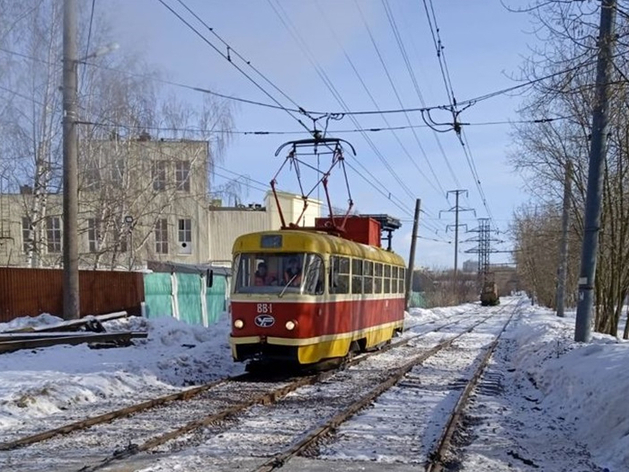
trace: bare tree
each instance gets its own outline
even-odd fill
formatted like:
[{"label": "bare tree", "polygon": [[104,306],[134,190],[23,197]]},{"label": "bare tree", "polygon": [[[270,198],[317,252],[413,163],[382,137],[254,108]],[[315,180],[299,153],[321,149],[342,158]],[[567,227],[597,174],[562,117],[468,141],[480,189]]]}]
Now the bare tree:
[{"label": "bare tree", "polygon": [[[522,69],[526,79],[548,78],[537,82],[521,114],[532,122],[516,128],[514,135],[519,148],[511,157],[514,166],[528,175],[533,196],[544,208],[544,219],[549,217],[549,209],[557,207],[563,181],[563,168],[569,158],[575,165],[573,188],[574,227],[581,238],[583,231],[583,211],[586,193],[591,116],[593,102],[594,73],[599,2],[568,2],[557,0],[532,2],[527,11],[532,15],[538,28],[536,34],[546,37],[544,49],[538,50]],[[629,117],[627,113],[629,86],[627,79],[628,61],[629,16],[620,14],[618,22],[618,46],[614,56],[614,77],[610,93],[611,110],[607,156],[603,179],[603,201],[596,281],[596,330],[616,335],[622,304],[629,290],[629,254],[625,245],[629,221],[628,193],[626,189],[629,182],[627,167],[629,163]],[[554,298],[545,294],[552,270],[532,266],[531,259],[537,260],[540,244],[545,245],[546,240],[534,237],[529,231],[546,231],[539,226],[537,215],[519,214],[515,223],[520,250],[519,263],[526,267],[529,282],[535,286],[538,294],[544,293],[540,300],[552,307]],[[625,11],[629,3],[620,1],[618,5],[621,12]],[[553,251],[556,245],[552,243],[548,250]]]},{"label": "bare tree", "polygon": [[[145,245],[158,220],[179,197],[174,187],[155,193],[151,178],[142,180],[153,171],[151,161],[167,162],[172,168],[179,158],[175,155],[161,156],[156,145],[143,150],[137,146],[150,135],[155,139],[208,141],[205,152],[194,152],[192,166],[202,163],[207,183],[211,181],[213,162],[219,160],[232,135],[233,117],[231,105],[207,94],[199,105],[190,105],[165,92],[157,86],[158,72],[144,65],[142,59],[119,53],[96,57],[92,51],[111,41],[106,18],[96,14],[91,22],[89,2],[83,2],[81,14],[79,77],[80,195],[81,229],[96,245],[81,255],[83,262],[94,266],[117,267],[128,257],[130,228],[124,216],[134,215],[134,245]],[[23,231],[30,234],[27,249],[27,264],[33,266],[58,263],[47,242],[51,229],[51,217],[60,217],[59,194],[62,180],[61,151],[61,82],[62,0],[27,0],[20,2],[0,1],[3,14],[0,19],[0,111],[0,175],[10,179],[10,191],[22,193]],[[200,204],[207,205],[207,191],[192,195]]]}]

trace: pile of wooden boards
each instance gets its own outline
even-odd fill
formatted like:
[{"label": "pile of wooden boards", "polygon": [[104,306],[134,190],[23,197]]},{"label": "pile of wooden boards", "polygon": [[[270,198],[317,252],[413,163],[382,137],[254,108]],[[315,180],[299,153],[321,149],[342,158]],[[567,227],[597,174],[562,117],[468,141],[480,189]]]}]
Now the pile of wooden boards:
[{"label": "pile of wooden boards", "polygon": [[129,316],[125,311],[103,315],[93,316],[82,319],[63,322],[51,326],[28,327],[8,331],[0,332],[0,353],[10,352],[25,349],[31,349],[51,346],[61,344],[69,344],[73,345],[87,343],[93,348],[101,348],[127,346],[131,344],[131,338],[147,338],[147,333],[127,331],[117,332],[106,332],[102,322]]}]

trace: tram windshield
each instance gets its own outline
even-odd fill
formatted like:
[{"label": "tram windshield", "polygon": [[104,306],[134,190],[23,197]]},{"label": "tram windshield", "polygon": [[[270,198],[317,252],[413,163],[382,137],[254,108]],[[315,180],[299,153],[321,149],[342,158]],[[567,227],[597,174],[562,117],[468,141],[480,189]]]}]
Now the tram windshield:
[{"label": "tram windshield", "polygon": [[324,267],[322,258],[315,254],[293,253],[251,253],[238,255],[233,263],[236,270],[234,288],[234,293],[260,293],[281,295],[289,293],[323,294]]}]

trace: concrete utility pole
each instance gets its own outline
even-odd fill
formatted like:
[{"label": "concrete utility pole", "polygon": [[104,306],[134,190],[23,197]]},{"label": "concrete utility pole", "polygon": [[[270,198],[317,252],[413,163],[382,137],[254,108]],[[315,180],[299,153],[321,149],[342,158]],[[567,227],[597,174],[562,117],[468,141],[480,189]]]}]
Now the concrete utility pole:
[{"label": "concrete utility pole", "polygon": [[591,335],[592,312],[598,245],[598,236],[600,224],[601,190],[602,171],[605,159],[608,118],[608,88],[612,63],[612,47],[614,40],[614,23],[616,7],[616,0],[602,0],[601,8],[600,29],[598,41],[599,47],[595,96],[593,111],[591,144],[589,158],[589,167],[581,261],[579,276],[579,291],[575,329],[575,342],[589,342]]},{"label": "concrete utility pole", "polygon": [[557,316],[564,317],[565,291],[567,268],[568,244],[568,238],[569,218],[571,194],[572,164],[569,159],[565,164],[564,190],[563,199],[562,222],[562,235],[560,245],[560,258],[558,270],[558,276],[556,300]]},{"label": "concrete utility pole", "polygon": [[405,306],[407,310],[409,308],[410,298],[412,290],[412,286],[416,245],[417,240],[418,226],[421,204],[421,199],[417,199],[416,201],[413,227],[408,269],[406,280],[406,301]]},{"label": "concrete utility pole", "polygon": [[76,0],[64,0],[63,35],[63,236],[63,316],[65,320],[78,319],[80,314],[79,295],[78,244],[78,166],[77,160],[78,142],[76,124],[77,116],[77,4]]},{"label": "concrete utility pole", "polygon": [[475,209],[461,208],[459,205],[459,196],[464,193],[467,195],[468,191],[464,189],[458,189],[456,190],[451,190],[446,192],[446,199],[450,193],[455,194],[455,206],[449,209],[450,210],[440,211],[440,217],[442,212],[455,212],[455,225],[446,225],[446,230],[451,227],[454,227],[455,231],[454,250],[454,283],[456,287],[457,276],[458,274],[458,241],[459,243],[458,231],[460,226],[465,226],[467,231],[467,225],[465,224],[459,225],[459,212],[471,211],[475,213]]}]

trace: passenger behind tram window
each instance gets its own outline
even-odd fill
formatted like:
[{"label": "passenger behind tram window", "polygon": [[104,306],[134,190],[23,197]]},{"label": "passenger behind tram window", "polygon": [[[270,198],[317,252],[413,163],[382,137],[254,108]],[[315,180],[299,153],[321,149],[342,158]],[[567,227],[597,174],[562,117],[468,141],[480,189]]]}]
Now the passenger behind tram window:
[{"label": "passenger behind tram window", "polygon": [[267,264],[263,261],[258,264],[257,272],[256,270],[255,275],[254,286],[276,285],[277,281],[275,277],[271,276],[268,272]]},{"label": "passenger behind tram window", "polygon": [[301,267],[298,258],[294,256],[291,256],[288,262],[288,265],[285,271],[284,276],[284,283],[291,286],[299,286],[301,283]]}]

